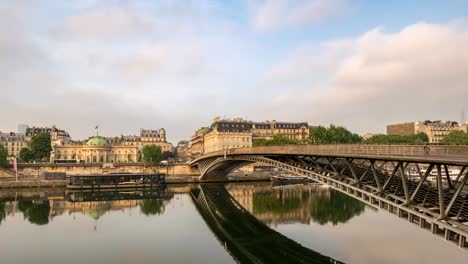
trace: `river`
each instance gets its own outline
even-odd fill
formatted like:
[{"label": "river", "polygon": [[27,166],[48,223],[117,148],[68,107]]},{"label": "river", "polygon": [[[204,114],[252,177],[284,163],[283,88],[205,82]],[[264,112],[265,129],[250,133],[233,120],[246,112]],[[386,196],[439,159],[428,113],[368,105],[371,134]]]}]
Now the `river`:
[{"label": "river", "polygon": [[0,263],[190,263],[247,263],[251,262],[270,263],[341,263],[468,263],[468,253],[420,228],[385,211],[374,208],[323,185],[272,186],[271,182],[188,185],[170,185],[165,190],[88,193],[70,193],[63,189],[0,190]]}]

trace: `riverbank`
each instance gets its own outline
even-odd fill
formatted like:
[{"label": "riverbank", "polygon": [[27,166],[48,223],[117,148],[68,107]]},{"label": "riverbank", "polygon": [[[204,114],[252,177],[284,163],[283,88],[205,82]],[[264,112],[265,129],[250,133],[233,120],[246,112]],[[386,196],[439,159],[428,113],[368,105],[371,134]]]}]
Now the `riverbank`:
[{"label": "riverbank", "polygon": [[[25,188],[60,187],[64,188],[68,184],[68,180],[43,180],[35,178],[24,179],[20,179],[15,182],[15,178],[9,177],[7,178],[2,178],[0,181],[0,189],[9,188]],[[224,180],[205,180],[202,182],[236,182],[259,181],[270,181],[270,175],[259,175],[241,176],[235,175],[237,176],[229,176]],[[166,184],[173,184],[196,183],[200,183],[199,176],[193,176],[189,175],[185,176],[180,175],[176,176],[166,176]]]}]

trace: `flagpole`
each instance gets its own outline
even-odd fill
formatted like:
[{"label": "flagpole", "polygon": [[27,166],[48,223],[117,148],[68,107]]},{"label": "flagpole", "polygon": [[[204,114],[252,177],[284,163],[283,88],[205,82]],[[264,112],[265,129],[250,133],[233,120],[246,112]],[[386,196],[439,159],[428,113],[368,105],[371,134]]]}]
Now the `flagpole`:
[{"label": "flagpole", "polygon": [[18,175],[17,162],[17,158],[15,155],[14,160],[14,167],[16,174],[16,183],[18,180]]}]

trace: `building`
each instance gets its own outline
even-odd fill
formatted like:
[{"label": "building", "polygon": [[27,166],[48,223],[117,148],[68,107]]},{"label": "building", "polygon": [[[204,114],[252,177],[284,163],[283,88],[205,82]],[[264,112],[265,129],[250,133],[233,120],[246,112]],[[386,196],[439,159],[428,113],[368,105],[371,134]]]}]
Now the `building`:
[{"label": "building", "polygon": [[186,162],[188,159],[188,141],[184,140],[180,141],[179,141],[176,148],[177,157],[177,161],[182,162]]},{"label": "building", "polygon": [[86,141],[85,143],[81,142],[73,142],[63,145],[55,145],[52,147],[51,162],[56,163],[66,162],[89,163],[116,162],[134,162],[138,161],[138,146],[125,145],[120,143],[110,143],[103,137],[99,136],[95,136]]},{"label": "building", "polygon": [[8,160],[13,160],[14,158],[19,156],[20,151],[24,148],[28,146],[28,144],[25,138],[25,135],[23,134],[11,132],[9,133],[4,133],[0,132],[0,145],[3,145],[7,151],[7,155]]},{"label": "building", "polygon": [[151,145],[159,146],[163,152],[172,152],[172,144],[167,142],[165,130],[162,128],[157,130],[145,129],[140,129],[140,136],[134,135],[123,136],[117,137],[109,137],[105,138],[109,143],[114,144],[121,144],[127,146],[137,146],[140,152],[144,146]]},{"label": "building", "polygon": [[195,132],[195,133],[190,139],[188,144],[187,155],[189,159],[194,159],[204,154],[204,138],[205,134],[209,131],[209,127],[203,127],[199,129]]},{"label": "building", "polygon": [[435,121],[425,120],[427,121],[423,121],[406,123],[390,125],[387,126],[387,135],[415,135],[422,132],[426,134],[429,139],[429,143],[441,143],[444,137],[451,132],[455,130],[459,130],[466,131],[468,125],[464,124],[461,125],[454,121],[449,121],[443,122],[439,120]]},{"label": "building", "polygon": [[25,124],[18,124],[18,133],[23,134],[25,134],[27,129],[29,126]]},{"label": "building", "polygon": [[172,144],[167,142],[165,130],[161,128],[158,130],[152,130],[140,129],[140,136],[134,135],[115,137],[104,137],[96,135],[83,142],[79,141],[64,140],[63,134],[59,131],[51,130],[51,138],[56,139],[57,144],[52,143],[52,147],[51,162],[59,163],[60,162],[76,162],[89,163],[112,162],[119,163],[136,162],[140,160],[143,147],[149,145],[160,146],[163,152],[172,151]]},{"label": "building", "polygon": [[281,135],[291,139],[299,141],[302,143],[307,143],[309,136],[309,127],[307,122],[302,122],[298,123],[270,121],[260,122],[256,122],[245,120],[241,118],[229,119],[222,119],[215,117],[210,127],[202,128],[198,130],[191,138],[188,144],[189,157],[193,159],[201,155],[212,152],[229,149],[252,147],[254,141],[258,139],[272,139],[276,135]]}]

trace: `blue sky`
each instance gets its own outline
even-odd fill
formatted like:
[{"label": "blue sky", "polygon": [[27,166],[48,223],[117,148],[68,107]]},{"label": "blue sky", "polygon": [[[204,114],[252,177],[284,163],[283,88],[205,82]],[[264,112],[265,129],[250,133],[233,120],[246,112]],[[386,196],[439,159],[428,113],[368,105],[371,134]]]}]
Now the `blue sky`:
[{"label": "blue sky", "polygon": [[109,136],[138,133],[139,128],[166,128],[171,142],[186,139],[199,127],[209,125],[214,116],[241,117],[256,120],[308,121],[312,124],[338,124],[360,133],[385,131],[385,124],[428,119],[459,120],[462,109],[467,109],[468,83],[468,37],[467,18],[468,2],[459,0],[447,1],[255,0],[231,1],[197,0],[123,1],[45,1],[19,0],[15,1],[0,1],[0,14],[4,23],[0,27],[0,87],[3,98],[0,110],[2,114],[1,131],[14,131],[18,122],[33,125],[55,125],[67,130],[76,138],[84,138],[92,134],[94,125],[100,124],[103,134]]}]

